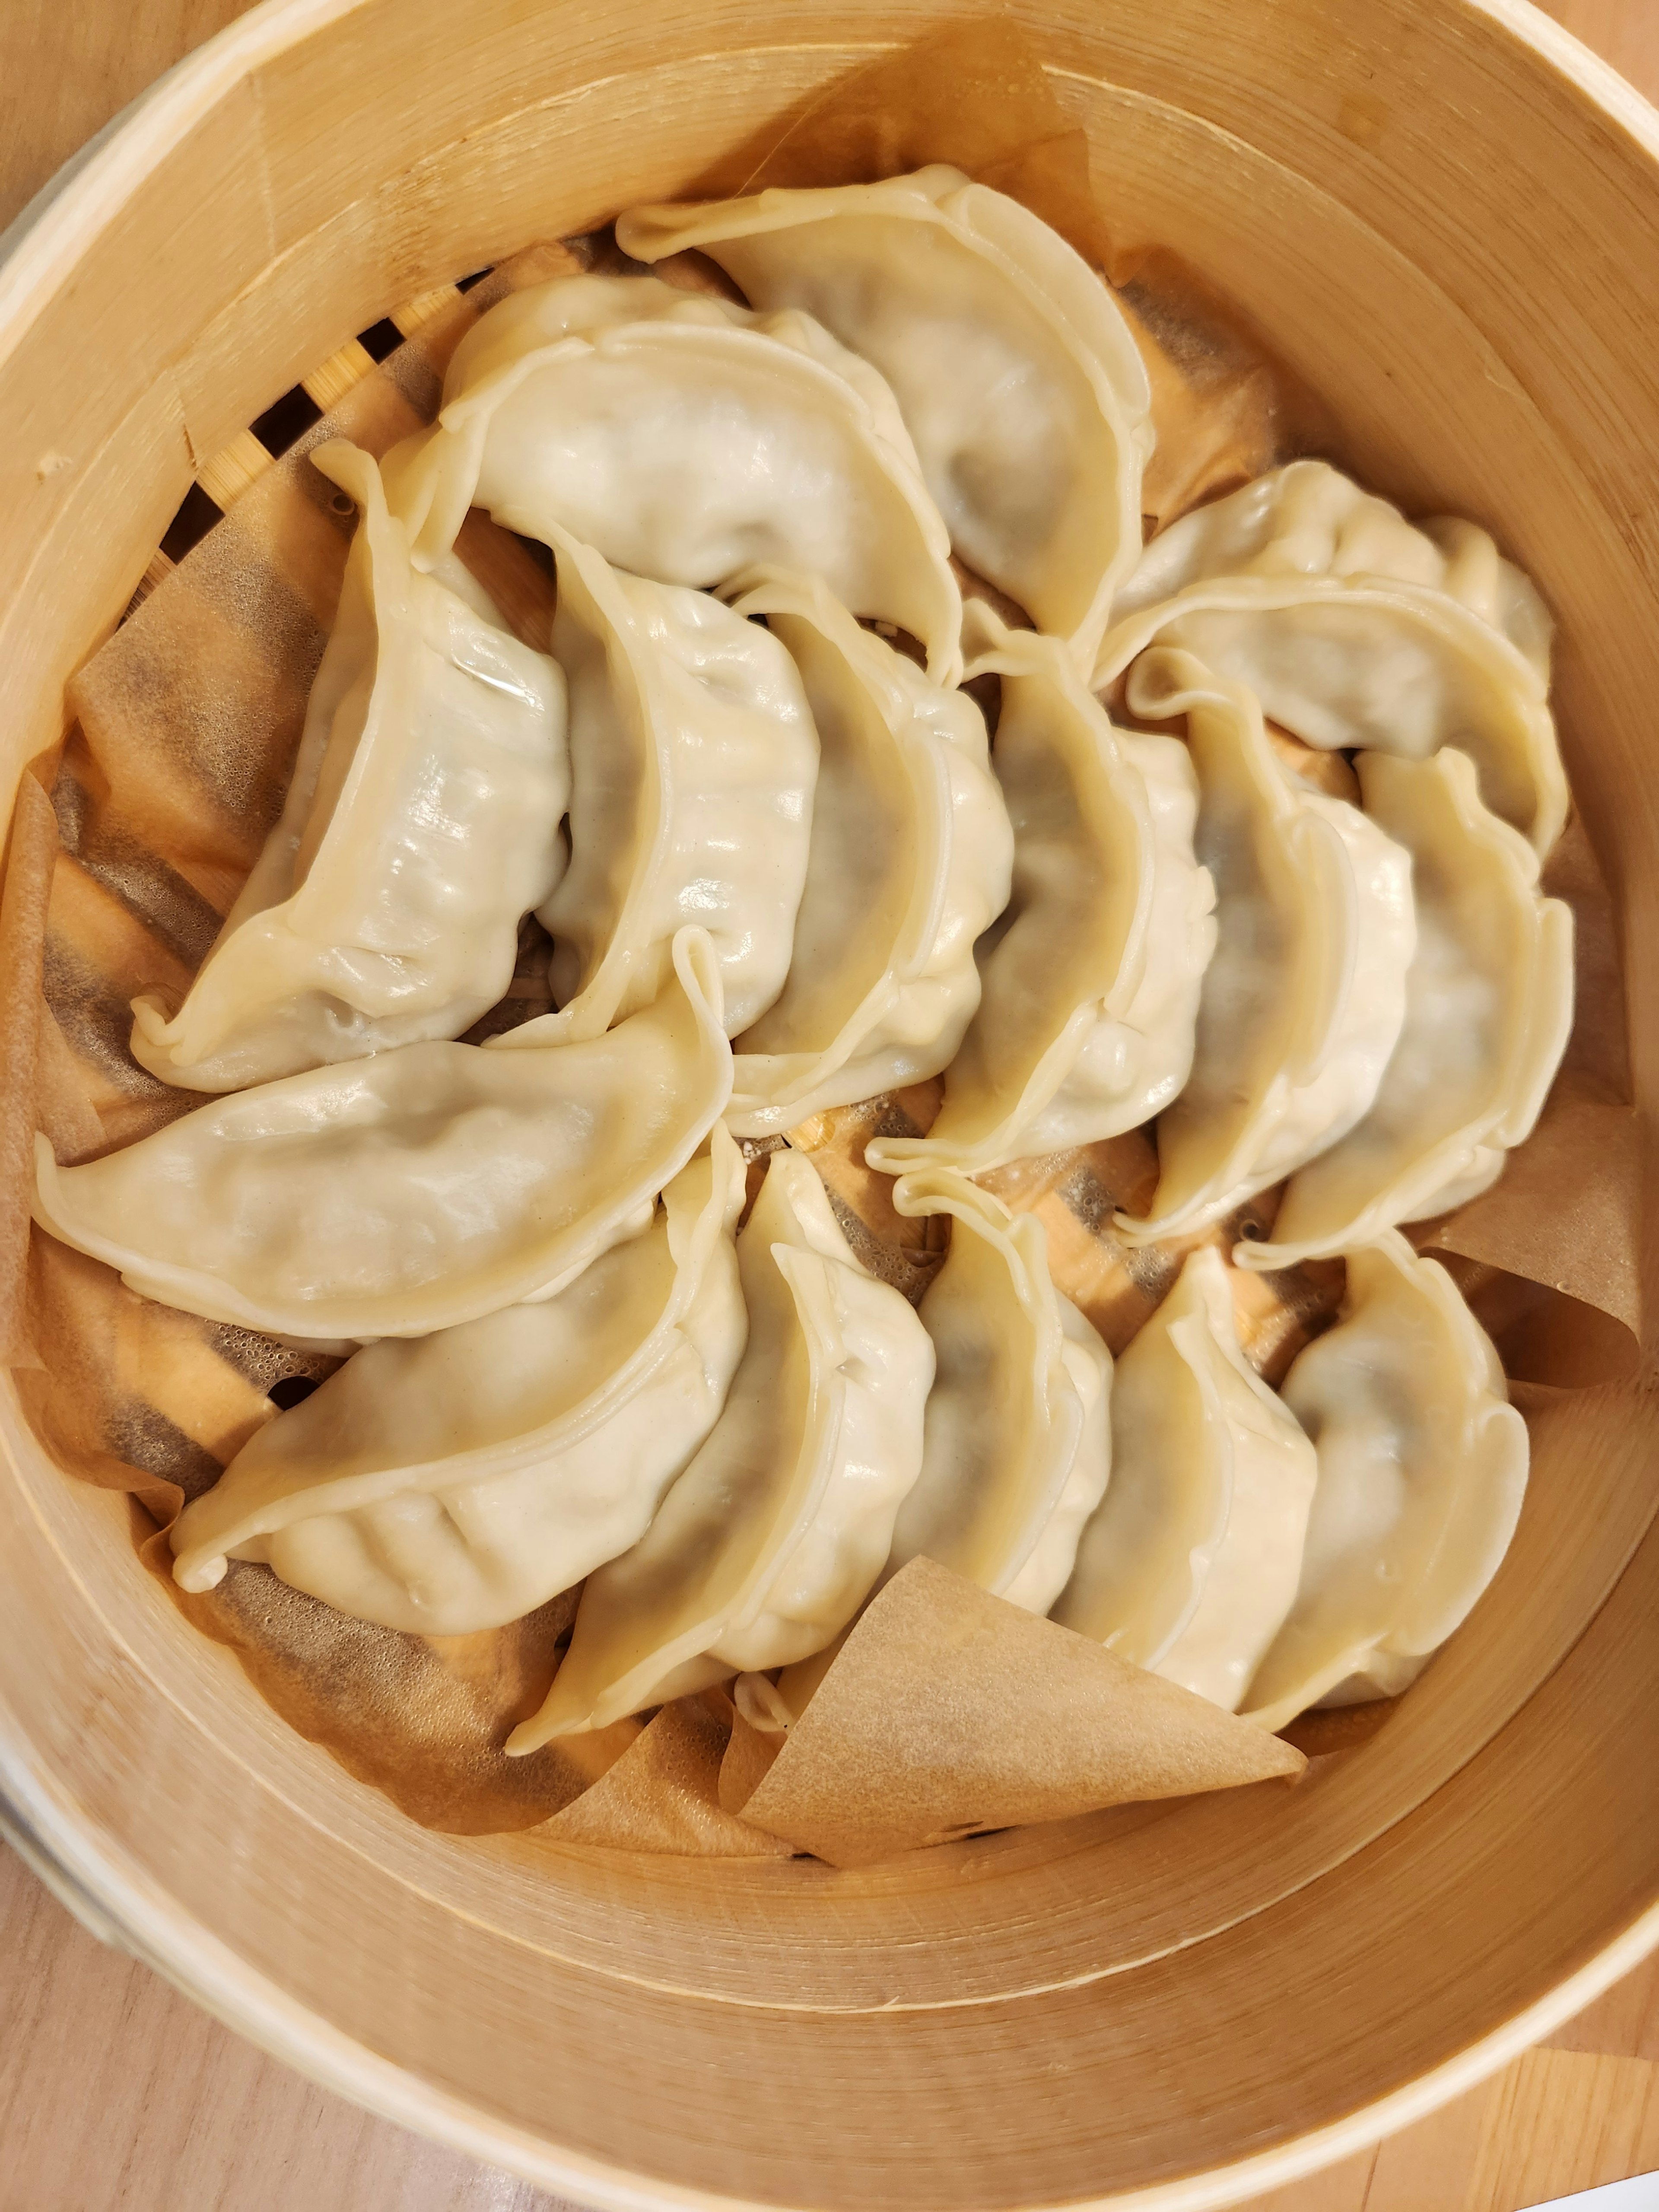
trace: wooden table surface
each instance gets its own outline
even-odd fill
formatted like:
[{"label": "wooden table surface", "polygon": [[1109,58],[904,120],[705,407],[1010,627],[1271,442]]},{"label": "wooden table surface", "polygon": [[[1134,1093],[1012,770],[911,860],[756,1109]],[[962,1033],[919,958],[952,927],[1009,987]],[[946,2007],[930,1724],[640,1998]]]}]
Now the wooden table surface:
[{"label": "wooden table surface", "polygon": [[[14,1856],[0,1847],[0,2212],[527,2212],[555,2203],[540,2191],[358,2112],[267,2058],[194,2008],[143,1966],[89,1937]],[[1258,2200],[1249,2212],[1513,2212],[1547,2198],[1659,2167],[1659,1959],[1654,1960],[1542,2045],[1441,2113],[1322,2176]],[[0,0],[0,228],[79,144],[171,63],[242,10],[246,0],[148,0],[120,8],[78,0]],[[1549,12],[1659,100],[1659,0],[1550,0]]]}]

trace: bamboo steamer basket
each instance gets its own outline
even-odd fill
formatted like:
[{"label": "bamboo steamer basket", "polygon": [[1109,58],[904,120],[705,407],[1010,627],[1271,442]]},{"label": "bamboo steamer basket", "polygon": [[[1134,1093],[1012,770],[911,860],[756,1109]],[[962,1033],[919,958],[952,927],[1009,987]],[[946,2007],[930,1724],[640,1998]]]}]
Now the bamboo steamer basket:
[{"label": "bamboo steamer basket", "polygon": [[[1643,1389],[1566,1401],[1573,1493],[1535,1499],[1504,1573],[1468,1628],[1374,1742],[1268,1806],[1206,1800],[980,1840],[860,1875],[801,1863],[630,1858],[422,1831],[288,1729],[135,1563],[126,1501],[68,1480],[44,1458],[9,1393],[0,1408],[0,1784],[15,1838],[81,1916],[277,2055],[364,2105],[595,2206],[1011,2207],[1107,2203],[1199,2212],[1311,2172],[1448,2099],[1581,2006],[1658,1942],[1659,1423]],[[1559,701],[1574,787],[1624,895],[1638,1098],[1659,1093],[1659,821],[1650,715],[1659,690],[1658,345],[1659,115],[1522,0],[1012,1],[1092,150],[1115,234],[1171,246],[1235,300],[1340,417],[1350,461],[1413,507],[1477,515],[1537,577],[1560,620]],[[663,0],[269,0],[167,77],[25,217],[0,268],[0,629],[5,781],[60,732],[64,681],[116,620],[192,477],[299,377],[398,302],[637,200],[665,198],[860,58],[947,19],[936,0],[801,0],[771,19],[721,0],[684,9]]]}]

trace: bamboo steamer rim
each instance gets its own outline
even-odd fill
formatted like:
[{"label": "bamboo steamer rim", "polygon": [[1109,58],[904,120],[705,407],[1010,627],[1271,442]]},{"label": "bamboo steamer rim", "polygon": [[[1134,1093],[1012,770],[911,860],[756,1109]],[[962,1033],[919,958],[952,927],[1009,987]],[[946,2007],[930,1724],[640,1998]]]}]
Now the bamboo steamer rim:
[{"label": "bamboo steamer rim", "polygon": [[[187,55],[113,118],[29,201],[0,236],[0,361],[59,285],[70,280],[80,253],[124,209],[133,188],[252,70],[319,32],[371,7],[375,0],[264,0]],[[1530,0],[1461,0],[1461,4],[1486,16],[1563,76],[1659,163],[1659,111],[1612,67]]]},{"label": "bamboo steamer rim", "polygon": [[[99,1940],[126,1948],[219,2019],[300,2072],[398,2124],[609,2212],[718,2205],[769,2212],[764,2202],[635,2179],[614,2166],[550,2148],[544,2139],[504,2122],[483,2119],[464,2099],[434,2088],[323,2020],[195,1921],[185,1918],[166,1888],[88,1831],[69,1799],[0,1733],[0,1831]],[[374,4],[374,0],[265,0],[159,79],[67,165],[0,236],[0,362],[6,359],[60,289],[73,281],[82,256],[121,214],[134,190],[257,67]],[[1132,2212],[1202,2212],[1292,2182],[1370,2145],[1470,2088],[1575,2014],[1659,1946],[1658,1901],[1565,1981],[1453,2058],[1344,2118],[1220,2170],[1091,2201]],[[1527,0],[1460,0],[1563,78],[1659,167],[1659,113],[1617,73]]]},{"label": "bamboo steamer rim", "polygon": [[[0,1739],[0,1834],[98,1941],[126,1951],[224,2024],[305,2076],[394,2124],[604,2212],[776,2212],[774,2204],[662,2184],[646,2185],[610,2166],[550,2150],[528,2131],[482,2121],[464,2100],[434,2090],[319,2018],[194,1923],[182,1922],[165,1890],[95,1844],[47,1784],[16,1764]],[[1596,1956],[1538,2002],[1450,2061],[1342,2120],[1212,2174],[1089,2202],[1067,2199],[1063,2212],[1212,2212],[1312,2175],[1411,2125],[1473,2088],[1576,2015],[1659,1948],[1659,1901]]]}]

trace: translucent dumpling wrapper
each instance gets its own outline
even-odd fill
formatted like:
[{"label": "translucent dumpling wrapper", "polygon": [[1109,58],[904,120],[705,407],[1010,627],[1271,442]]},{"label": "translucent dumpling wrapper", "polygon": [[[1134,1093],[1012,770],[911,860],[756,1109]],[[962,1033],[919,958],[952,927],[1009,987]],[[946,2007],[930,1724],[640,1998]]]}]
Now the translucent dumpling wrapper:
[{"label": "translucent dumpling wrapper", "polygon": [[934,1161],[976,1175],[1013,1158],[1068,1149],[1115,1135],[1152,1120],[1181,1091],[1192,1068],[1200,985],[1215,946],[1214,884],[1194,853],[1198,787],[1188,749],[1174,738],[1115,730],[1055,640],[1006,629],[975,601],[969,626],[989,647],[973,662],[973,673],[999,673],[1002,695],[993,763],[1013,824],[1014,860],[1010,904],[976,950],[982,992],[975,1017],[945,1073],[943,1106],[925,1138],[873,1139],[866,1154],[871,1164],[893,1171]]},{"label": "translucent dumpling wrapper", "polygon": [[551,641],[569,686],[571,866],[539,915],[555,939],[550,981],[560,1009],[492,1041],[508,1048],[596,1036],[658,995],[678,928],[691,924],[708,930],[720,961],[727,1033],[744,1029],[776,999],[787,975],[806,867],[818,746],[795,665],[779,641],[707,594],[627,575],[556,530],[550,532],[557,561],[558,596]]},{"label": "translucent dumpling wrapper", "polygon": [[308,1342],[337,1343],[427,1334],[562,1289],[596,1257],[648,1224],[657,1195],[700,1147],[729,1097],[732,1055],[722,1028],[719,969],[706,933],[687,929],[675,940],[672,975],[655,1003],[596,1041],[507,1054],[441,1041],[401,1047],[361,1061],[296,1075],[209,1103],[120,1152],[61,1170],[45,1137],[38,1139],[34,1218],[53,1236],[118,1269],[131,1288],[188,1312]]},{"label": "translucent dumpling wrapper", "polygon": [[1367,814],[1411,855],[1418,943],[1406,980],[1406,1013],[1399,1039],[1369,1111],[1343,1139],[1291,1177],[1268,1241],[1238,1247],[1239,1264],[1271,1270],[1370,1242],[1397,1224],[1443,1213],[1479,1194],[1497,1179],[1507,1153],[1533,1131],[1572,1029],[1573,915],[1564,902],[1540,896],[1538,860],[1527,842],[1483,805],[1472,763],[1451,750],[1421,763],[1365,753],[1357,763]]},{"label": "translucent dumpling wrapper", "polygon": [[1052,1285],[1044,1227],[1032,1213],[1014,1215],[995,1197],[949,1168],[926,1168],[901,1178],[894,1189],[894,1207],[909,1218],[944,1213],[951,1220],[949,1253],[917,1309],[936,1352],[936,1378],[927,1403],[922,1473],[899,1510],[887,1575],[923,1555],[1035,1613],[1046,1613],[1070,1577],[1082,1528],[1103,1496],[1110,1471],[1111,1355],[1087,1319]]},{"label": "translucent dumpling wrapper", "polygon": [[1315,1443],[1319,1471],[1295,1603],[1249,1685],[1245,1716],[1275,1731],[1310,1705],[1345,1705],[1399,1694],[1465,1619],[1501,1564],[1520,1516],[1528,1468],[1526,1423],[1509,1404],[1497,1354],[1445,1271],[1393,1233],[1346,1255],[1347,1290],[1338,1325],[1300,1352],[1282,1387],[1285,1401]]},{"label": "translucent dumpling wrapper", "polygon": [[756,308],[805,310],[881,372],[896,395],[931,491],[963,562],[1024,608],[1040,629],[1067,640],[1085,674],[1091,665],[1114,593],[1140,550],[1140,473],[1152,447],[1149,380],[1132,335],[1104,283],[1054,230],[1017,202],[943,165],[878,183],[812,190],[777,189],[714,204],[642,208],[618,219],[618,243],[646,262],[690,247],[701,248],[732,276]]},{"label": "translucent dumpling wrapper", "polygon": [[1237,1711],[1296,1599],[1317,1471],[1315,1448],[1294,1417],[1249,1365],[1239,1347],[1227,1268],[1213,1246],[1190,1254],[1174,1289],[1117,1360],[1112,1395],[1113,1474],[1103,1504],[1084,1530],[1074,1572],[1050,1618],[1231,1711]]},{"label": "translucent dumpling wrapper", "polygon": [[334,627],[311,692],[304,731],[283,813],[177,1013],[169,1018],[154,996],[134,1001],[133,1055],[165,1082],[206,1091],[226,1091],[408,1042],[457,1036],[503,996],[514,972],[520,919],[550,895],[565,863],[559,827],[568,798],[564,684],[556,662],[513,637],[471,579],[466,598],[412,568],[404,527],[388,510],[374,461],[337,440],[314,451],[311,459],[362,507]]},{"label": "translucent dumpling wrapper", "polygon": [[1298,459],[1263,474],[1229,495],[1185,514],[1146,546],[1112,606],[1113,623],[1174,598],[1196,582],[1223,577],[1382,577],[1443,592],[1504,635],[1547,683],[1553,623],[1540,597],[1525,574],[1501,556],[1490,534],[1468,520],[1443,516],[1414,526],[1395,507],[1321,459]]},{"label": "translucent dumpling wrapper", "polygon": [[708,1150],[674,1177],[649,1228],[602,1255],[557,1295],[410,1341],[388,1340],[361,1350],[307,1398],[254,1433],[211,1491],[187,1505],[171,1531],[177,1581],[193,1592],[215,1587],[231,1558],[267,1563],[282,1579],[352,1616],[406,1632],[462,1636],[520,1619],[639,1540],[663,1494],[716,1421],[748,1334],[732,1238],[745,1191],[737,1146],[716,1123]]},{"label": "translucent dumpling wrapper", "polygon": [[1146,1219],[1119,1221],[1124,1234],[1140,1241],[1190,1233],[1206,1226],[1341,1139],[1370,1108],[1401,1034],[1415,935],[1409,854],[1348,801],[1297,786],[1277,761],[1254,697],[1241,686],[1217,678],[1190,656],[1164,648],[1146,655],[1131,676],[1130,703],[1148,717],[1184,714],[1200,791],[1196,848],[1216,886],[1217,951],[1202,980],[1192,1074],[1158,1124],[1159,1183]]},{"label": "translucent dumpling wrapper", "polygon": [[736,605],[739,614],[763,614],[799,666],[819,737],[820,756],[806,877],[787,984],[775,1005],[738,1040],[729,1127],[745,1137],[784,1131],[823,1109],[868,1097],[937,1074],[953,1057],[980,1000],[975,942],[1007,902],[1013,835],[990,764],[983,716],[967,695],[933,684],[903,655],[858,626],[816,579],[774,575],[758,581]]},{"label": "translucent dumpling wrapper", "polygon": [[[1170,596],[1115,618],[1103,643],[1094,677],[1101,688],[1116,680],[1154,641],[1193,652],[1219,675],[1249,687],[1268,718],[1308,744],[1322,750],[1369,749],[1420,760],[1450,744],[1474,760],[1486,805],[1524,834],[1541,857],[1555,844],[1569,805],[1541,651],[1532,656],[1492,620],[1437,586],[1389,577],[1269,573],[1200,575]],[[1125,595],[1133,604],[1141,586],[1132,577]],[[1154,539],[1149,558],[1166,542]]]},{"label": "translucent dumpling wrapper", "polygon": [[750,1326],[748,1345],[719,1423],[668,1494],[641,1542],[587,1579],[569,1647],[543,1708],[508,1738],[509,1753],[531,1752],[554,1736],[581,1732],[745,1670],[764,1670],[806,1657],[831,1643],[861,1605],[889,1555],[895,1515],[921,1468],[924,1410],[935,1366],[932,1341],[904,1297],[861,1268],[840,1231],[817,1172],[800,1152],[775,1152],[737,1249]]},{"label": "translucent dumpling wrapper", "polygon": [[411,522],[417,560],[434,561],[452,545],[469,505],[482,505],[504,526],[545,541],[556,529],[592,546],[619,568],[685,586],[721,589],[761,562],[811,571],[856,616],[890,622],[923,643],[931,674],[949,684],[960,674],[961,596],[949,564],[950,542],[892,394],[879,374],[794,309],[768,315],[651,279],[583,276],[526,290],[489,309],[453,356],[438,424],[396,453],[393,504]]}]

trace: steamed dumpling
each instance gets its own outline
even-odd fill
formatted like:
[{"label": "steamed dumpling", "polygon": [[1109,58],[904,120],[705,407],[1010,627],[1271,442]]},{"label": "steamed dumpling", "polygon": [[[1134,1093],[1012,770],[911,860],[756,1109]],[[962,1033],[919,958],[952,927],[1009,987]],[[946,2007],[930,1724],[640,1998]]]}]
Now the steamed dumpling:
[{"label": "steamed dumpling", "polygon": [[1547,682],[1552,622],[1528,576],[1500,556],[1490,535],[1470,522],[1447,517],[1413,526],[1394,507],[1320,459],[1300,459],[1265,473],[1228,496],[1187,514],[1146,546],[1112,607],[1113,623],[1170,599],[1195,583],[1217,578],[1379,577],[1429,587],[1446,593],[1504,635]]},{"label": "steamed dumpling", "polygon": [[451,546],[469,505],[484,506],[505,526],[536,538],[562,530],[632,574],[694,587],[725,588],[763,562],[817,574],[854,615],[887,621],[921,640],[937,678],[952,683],[960,672],[960,594],[949,565],[949,540],[891,393],[878,373],[794,310],[766,316],[649,279],[587,276],[524,291],[483,316],[452,362],[438,425],[397,453],[394,505],[411,520],[417,558],[430,562]]},{"label": "steamed dumpling", "polygon": [[1175,1287],[1117,1361],[1112,1396],[1113,1475],[1103,1502],[1084,1531],[1073,1577],[1050,1617],[1230,1711],[1236,1711],[1295,1601],[1317,1469],[1315,1448],[1295,1419],[1245,1361],[1238,1343],[1227,1271],[1217,1250],[1205,1246],[1189,1255]]},{"label": "steamed dumpling", "polygon": [[1103,641],[1094,676],[1099,687],[1112,683],[1153,641],[1191,651],[1218,673],[1255,691],[1267,716],[1309,745],[1325,750],[1366,748],[1419,760],[1449,744],[1465,750],[1476,763],[1485,802],[1546,855],[1562,830],[1569,802],[1544,672],[1498,628],[1441,588],[1382,577],[1250,574],[1200,578],[1174,595],[1115,620]]},{"label": "steamed dumpling", "polygon": [[1346,1255],[1347,1290],[1339,1324],[1298,1354],[1283,1387],[1284,1401],[1316,1444],[1319,1473],[1295,1603],[1250,1683],[1244,1710],[1266,1729],[1276,1731],[1310,1704],[1346,1705],[1400,1693],[1467,1616],[1500,1565],[1518,1520],[1528,1475],[1528,1437],[1523,1419],[1508,1403],[1497,1355],[1445,1271],[1392,1233]]},{"label": "steamed dumpling", "polygon": [[564,685],[556,663],[513,638],[501,621],[411,567],[404,528],[388,511],[374,461],[338,440],[318,448],[311,459],[362,507],[336,623],[311,693],[304,732],[283,815],[178,1012],[169,1020],[154,997],[135,1000],[131,1049],[141,1064],[167,1082],[204,1091],[226,1091],[409,1042],[457,1036],[503,996],[514,969],[520,921],[551,893],[564,865],[559,825],[568,796]]},{"label": "steamed dumpling", "polygon": [[641,208],[617,221],[623,250],[647,262],[690,246],[702,249],[731,275],[757,309],[801,308],[878,368],[892,388],[956,550],[965,563],[1024,607],[1040,629],[1066,639],[1085,675],[1104,628],[1113,592],[1140,551],[1140,471],[1152,447],[1149,381],[1132,336],[1107,287],[1057,233],[1016,202],[945,166],[881,182],[818,190],[777,190],[708,205]]},{"label": "steamed dumpling", "polygon": [[737,1250],[750,1333],[720,1421],[668,1494],[641,1542],[587,1579],[568,1650],[542,1710],[508,1738],[509,1753],[530,1752],[556,1735],[581,1732],[745,1670],[766,1669],[810,1656],[833,1640],[860,1606],[889,1554],[895,1514],[921,1468],[924,1409],[934,1369],[933,1343],[903,1296],[861,1269],[836,1224],[821,1182],[805,1154],[775,1152]]},{"label": "steamed dumpling", "polygon": [[1200,984],[1215,945],[1214,884],[1193,850],[1199,788],[1188,749],[1175,738],[1115,730],[1055,640],[1006,629],[976,603],[973,614],[990,647],[973,669],[1000,673],[1003,699],[992,761],[1014,827],[1013,890],[1006,915],[979,945],[980,1006],[945,1076],[944,1104],[926,1138],[872,1140],[868,1162],[888,1171],[935,1160],[976,1175],[1011,1159],[1086,1145],[1149,1121],[1180,1092],[1192,1069]]},{"label": "steamed dumpling", "polygon": [[969,696],[931,683],[902,655],[856,624],[817,579],[771,575],[738,602],[737,613],[763,615],[799,666],[821,743],[806,879],[787,981],[775,1004],[738,1040],[729,1127],[745,1137],[784,1131],[824,1108],[858,1100],[936,1074],[954,1055],[980,997],[974,942],[1007,902],[1013,842],[1004,801],[990,770],[983,717]]},{"label": "steamed dumpling", "polygon": [[217,1584],[230,1557],[265,1562],[284,1580],[352,1616],[415,1634],[462,1635],[520,1619],[639,1540],[664,1492],[717,1419],[748,1333],[732,1236],[744,1194],[738,1149],[717,1123],[708,1152],[679,1171],[649,1229],[603,1255],[557,1295],[410,1341],[386,1340],[361,1351],[305,1401],[255,1432],[211,1491],[188,1505],[171,1531],[176,1580],[196,1592]]},{"label": "steamed dumpling", "polygon": [[1032,1214],[1012,1215],[999,1200],[949,1168],[927,1168],[901,1178],[894,1190],[895,1208],[908,1218],[944,1213],[951,1218],[950,1251],[917,1310],[936,1352],[937,1376],[927,1402],[922,1473],[899,1510],[888,1574],[922,1554],[1039,1615],[1046,1613],[1070,1577],[1082,1526],[1101,1501],[1110,1471],[1111,1358],[1097,1333],[1049,1278],[1045,1229]]},{"label": "steamed dumpling", "polygon": [[708,930],[720,963],[728,1035],[744,1030],[776,999],[787,975],[806,866],[817,746],[811,718],[793,660],[778,641],[706,594],[626,575],[555,529],[558,592],[552,643],[569,686],[572,864],[540,916],[555,939],[550,976],[560,1012],[505,1033],[494,1042],[507,1048],[593,1036],[658,995],[677,929],[690,923]]},{"label": "steamed dumpling", "polygon": [[1275,758],[1254,697],[1237,684],[1218,680],[1190,656],[1165,649],[1146,655],[1133,672],[1129,697],[1137,712],[1156,717],[1185,713],[1200,791],[1196,851],[1216,883],[1217,951],[1203,979],[1192,1076],[1158,1125],[1160,1181],[1147,1218],[1119,1225],[1141,1241],[1198,1231],[1342,1138],[1370,1106],[1401,1033],[1415,934],[1409,854],[1350,803],[1295,786]]},{"label": "steamed dumpling", "polygon": [[1412,857],[1418,946],[1406,980],[1406,1014],[1400,1037],[1369,1111],[1342,1140],[1291,1177],[1269,1242],[1239,1246],[1239,1264],[1270,1270],[1368,1243],[1399,1222],[1425,1218],[1474,1197],[1497,1178],[1508,1152],[1531,1133],[1566,1044],[1573,1009],[1573,932],[1571,908],[1538,894],[1538,860],[1527,842],[1481,804],[1471,762],[1449,749],[1423,763],[1364,753],[1357,763],[1367,814]]},{"label": "steamed dumpling", "polygon": [[60,1170],[45,1137],[38,1139],[34,1218],[55,1237],[118,1269],[132,1289],[186,1311],[302,1340],[331,1342],[426,1334],[561,1289],[605,1250],[647,1225],[657,1195],[700,1146],[729,1097],[732,1056],[722,1029],[719,970],[707,934],[686,929],[675,942],[672,974],[656,1003],[594,1042],[506,1053],[445,1042],[404,1046],[344,1066],[312,1071],[204,1105],[140,1141],[102,1158]]}]

